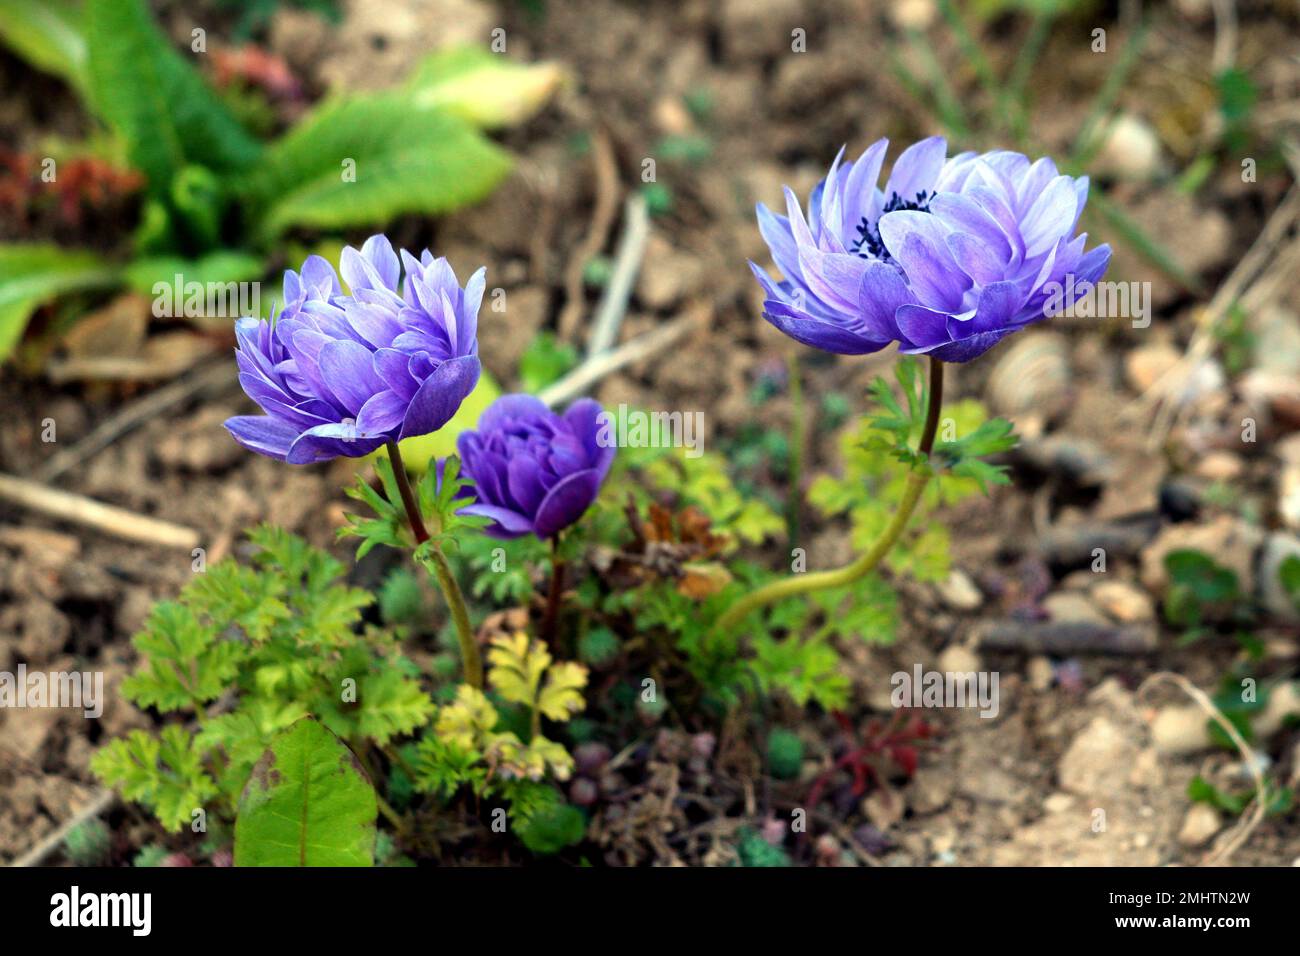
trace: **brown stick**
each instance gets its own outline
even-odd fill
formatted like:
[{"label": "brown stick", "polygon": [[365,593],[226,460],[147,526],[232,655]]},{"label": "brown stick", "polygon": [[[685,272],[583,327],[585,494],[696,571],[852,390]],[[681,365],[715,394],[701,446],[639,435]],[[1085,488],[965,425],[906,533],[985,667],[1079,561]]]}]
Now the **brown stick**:
[{"label": "brown stick", "polygon": [[617,347],[592,356],[563,378],[544,389],[538,397],[549,406],[561,405],[586,392],[588,388],[608,375],[634,362],[654,356],[667,349],[692,330],[706,323],[712,314],[711,307],[706,305],[689,314],[665,324]]},{"label": "brown stick", "polygon": [[33,476],[37,481],[50,482],[92,457],[122,435],[156,418],[173,407],[210,392],[218,392],[235,385],[237,379],[235,365],[226,357],[193,372],[186,377],[156,390],[124,407],[72,446],[53,455],[36,470]]},{"label": "brown stick", "polygon": [[125,539],[155,545],[190,550],[198,546],[201,537],[195,529],[148,517],[82,496],[49,488],[41,484],[9,475],[0,474],[0,499],[28,508],[52,518],[86,526]]},{"label": "brown stick", "polygon": [[557,330],[560,340],[572,340],[584,308],[583,293],[583,277],[587,262],[599,253],[606,243],[617,213],[618,195],[618,172],[612,144],[608,135],[601,129],[592,133],[592,151],[596,183],[595,205],[589,230],[567,265],[565,279],[565,304],[558,320]]},{"label": "brown stick", "polygon": [[1005,620],[993,622],[985,626],[978,635],[978,645],[981,650],[1004,651],[1065,656],[1094,654],[1099,655],[1137,656],[1153,653],[1157,647],[1155,628],[1078,622],[1026,621]]},{"label": "brown stick", "polygon": [[92,796],[90,801],[31,849],[9,865],[16,868],[24,868],[37,866],[58,849],[68,834],[83,822],[98,816],[109,809],[117,799],[113,790],[98,790]]}]

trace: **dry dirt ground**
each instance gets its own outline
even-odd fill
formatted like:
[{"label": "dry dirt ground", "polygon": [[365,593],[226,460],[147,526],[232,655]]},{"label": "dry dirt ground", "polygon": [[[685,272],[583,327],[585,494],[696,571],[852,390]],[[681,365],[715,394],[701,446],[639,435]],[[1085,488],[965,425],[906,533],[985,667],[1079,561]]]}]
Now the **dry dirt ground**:
[{"label": "dry dirt ground", "polygon": [[[1109,277],[1152,282],[1152,326],[1078,320],[1022,335],[970,366],[953,369],[951,395],[977,397],[1016,419],[1030,450],[1016,459],[1016,483],[950,513],[958,577],[942,588],[902,583],[906,621],[894,646],[849,649],[858,720],[889,712],[887,674],[913,667],[999,672],[1002,707],[994,720],[966,711],[931,712],[940,732],[914,776],[857,802],[829,796],[805,861],[907,865],[1194,864],[1236,823],[1192,807],[1185,789],[1197,773],[1233,791],[1250,786],[1239,755],[1199,744],[1204,717],[1177,688],[1141,688],[1148,675],[1171,670],[1211,692],[1241,653],[1229,637],[1181,648],[1159,618],[1162,551],[1189,542],[1214,554],[1262,590],[1261,559],[1294,540],[1283,475],[1296,467],[1297,396],[1276,383],[1300,381],[1300,292],[1292,273],[1276,276],[1248,317],[1259,342],[1244,369],[1226,375],[1217,359],[1183,392],[1169,435],[1151,444],[1153,412],[1138,400],[1188,346],[1203,308],[1277,210],[1291,177],[1275,168],[1247,186],[1228,162],[1191,198],[1160,176],[1103,183],[1111,199],[1165,242],[1204,290],[1187,291],[1121,246]],[[396,82],[445,26],[469,39],[504,25],[513,57],[563,61],[573,78],[555,105],[503,141],[522,158],[518,172],[485,204],[435,223],[405,220],[389,231],[396,241],[430,243],[462,270],[483,262],[510,298],[509,322],[482,322],[480,352],[497,379],[510,384],[530,337],[558,325],[567,300],[566,272],[590,227],[602,181],[597,137],[610,143],[619,200],[666,141],[707,143],[704,159],[658,157],[658,180],[671,188],[672,209],[657,218],[623,333],[625,339],[690,311],[705,317],[693,339],[600,384],[600,400],[706,410],[710,442],[722,442],[758,417],[769,429],[788,429],[791,402],[780,393],[757,408],[750,397],[756,382],[797,352],[807,395],[838,391],[860,410],[867,382],[894,360],[814,357],[766,326],[745,260],[769,261],[751,214],[756,201],[778,204],[783,182],[805,193],[843,142],[856,151],[883,134],[903,143],[935,127],[886,64],[896,27],[882,6],[840,0],[649,4],[612,2],[483,5],[475,0],[354,0],[336,29],[298,13],[280,13],[266,38],[312,89]],[[0,861],[13,859],[70,816],[96,788],[86,765],[97,744],[149,721],[113,693],[134,658],[128,642],[154,600],[174,595],[191,575],[189,552],[124,544],[3,505],[0,509],[0,670],[92,668],[106,672],[109,702],[99,722],[52,710],[0,714]],[[212,561],[237,549],[242,528],[268,519],[331,547],[351,464],[292,469],[240,451],[218,426],[246,402],[230,388],[127,434],[55,483],[60,487],[198,529]],[[649,841],[604,841],[612,862],[727,862],[723,837],[796,806],[830,758],[835,726],[825,717],[783,712],[809,744],[806,774],[789,784],[744,779],[753,752],[719,729],[721,745],[705,759],[669,734],[652,745],[660,767],[690,767],[720,818],[704,823],[648,800],[667,834]],[[1190,157],[1186,113],[1204,105],[1203,70],[1215,33],[1199,3],[1162,6],[1150,48],[1119,102],[1158,132],[1162,164],[1179,169]],[[24,476],[147,389],[49,382],[6,369],[1,387],[0,470]],[[1296,12],[1243,3],[1237,57],[1256,71],[1266,115],[1280,138],[1300,89]],[[1076,132],[1081,106],[1105,80],[1106,65],[1075,52],[1079,38],[1063,29],[1047,43],[1031,131],[1044,151],[1065,151]],[[1038,622],[1130,629],[1142,652],[1123,656],[1038,646],[994,650],[986,635],[1030,605]],[[0,97],[0,119],[19,142],[66,120],[75,102],[46,81],[25,80]],[[1296,810],[1261,822],[1231,862],[1261,866],[1300,863]],[[1296,624],[1280,618],[1263,630],[1262,678],[1296,677]],[[1258,746],[1279,783],[1300,773],[1296,731],[1280,719]],[[811,401],[809,474],[837,467],[834,437],[816,425],[822,408]],[[831,563],[847,547],[841,527],[811,528],[810,563]],[[1014,20],[989,46],[999,66],[1013,57],[1023,23]],[[1080,558],[1106,533],[1107,574],[1094,576]],[[935,56],[959,64],[951,37],[932,29]],[[1246,414],[1260,421],[1259,441],[1243,445],[1237,423]],[[793,27],[807,29],[809,54],[789,53]],[[162,4],[167,22],[184,35],[180,5]],[[45,418],[57,422],[57,444],[40,441]],[[708,791],[710,772],[740,784]],[[137,818],[117,810],[113,821],[138,828]],[[953,65],[963,90],[975,82]],[[602,248],[613,253],[617,221]]]}]

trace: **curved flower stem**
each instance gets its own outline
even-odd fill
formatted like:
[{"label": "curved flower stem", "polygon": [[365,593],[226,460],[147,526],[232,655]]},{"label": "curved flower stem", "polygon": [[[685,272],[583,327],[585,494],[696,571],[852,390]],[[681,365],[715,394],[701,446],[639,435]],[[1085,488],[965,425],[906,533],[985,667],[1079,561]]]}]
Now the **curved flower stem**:
[{"label": "curved flower stem", "polygon": [[546,607],[541,627],[541,636],[543,643],[549,647],[554,655],[558,649],[555,645],[557,640],[556,630],[565,576],[565,563],[559,552],[559,535],[550,538],[552,571]]},{"label": "curved flower stem", "polygon": [[[900,538],[932,473],[929,464],[915,465],[908,476],[901,501],[891,521],[871,547],[851,563],[839,568],[820,572],[795,574],[773,582],[747,594],[729,607],[715,622],[714,629],[719,630],[733,628],[754,610],[785,598],[853,583],[874,569]],[[930,357],[929,403],[918,451],[928,457],[931,453],[938,424],[943,388],[943,366],[941,360]]]},{"label": "curved flower stem", "polygon": [[410,526],[417,544],[422,544],[430,538],[423,521],[397,442],[388,440],[386,448]]},{"label": "curved flower stem", "polygon": [[[466,682],[478,690],[484,686],[482,661],[463,595],[443,551],[435,542],[429,547],[427,559],[423,561],[427,570],[435,577],[447,602],[458,638]],[[430,537],[424,523],[397,444],[391,440],[386,446],[404,508],[417,545],[428,542]]]},{"label": "curved flower stem", "polygon": [[449,563],[441,549],[435,545],[430,549],[430,556],[426,566],[435,577],[447,601],[458,637],[466,683],[479,690],[484,688],[483,664],[462,593],[456,581]]}]

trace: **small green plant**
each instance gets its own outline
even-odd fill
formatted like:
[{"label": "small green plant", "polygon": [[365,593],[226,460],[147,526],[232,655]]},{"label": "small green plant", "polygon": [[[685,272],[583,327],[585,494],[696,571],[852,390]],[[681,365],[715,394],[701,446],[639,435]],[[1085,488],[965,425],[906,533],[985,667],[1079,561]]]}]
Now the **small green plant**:
[{"label": "small green plant", "polygon": [[[198,72],[193,54],[177,53],[142,0],[6,0],[0,7],[0,38],[34,65],[67,81],[110,135],[98,149],[145,175],[144,205],[131,241],[131,260],[124,264],[87,251],[37,243],[0,245],[0,361],[7,357],[36,309],[63,295],[128,288],[156,298],[182,275],[185,288],[230,288],[263,278],[273,249],[291,229],[332,231],[387,221],[403,213],[439,214],[476,201],[490,193],[511,168],[511,158],[479,131],[524,120],[544,103],[562,78],[553,65],[523,66],[478,49],[452,49],[429,56],[399,89],[327,98],[278,139],[264,143],[251,134]],[[167,314],[190,316],[189,306],[174,301]]]},{"label": "small green plant", "polygon": [[511,813],[520,836],[534,853],[553,852],[581,838],[581,814],[576,839],[558,840],[565,834],[572,835],[574,808],[557,809],[565,805],[550,780],[566,781],[573,772],[574,760],[562,744],[543,736],[543,720],[565,723],[585,707],[582,692],[587,680],[586,669],[577,663],[556,663],[540,642],[520,633],[495,639],[489,653],[488,683],[493,697],[465,683],[459,686],[455,700],[439,708],[430,731],[421,738],[415,750],[414,788],[448,802],[464,790],[478,799],[503,799],[511,805]]},{"label": "small green plant", "polygon": [[736,865],[744,867],[789,867],[792,861],[787,851],[770,843],[755,831],[749,828],[743,828],[738,831],[736,848],[737,858]]},{"label": "small green plant", "polygon": [[[1233,816],[1240,816],[1256,797],[1254,788],[1242,792],[1228,793],[1216,787],[1198,774],[1188,784],[1187,794],[1191,800],[1204,803]],[[1270,798],[1266,813],[1272,816],[1280,816],[1289,813],[1295,805],[1295,795],[1293,789],[1286,787],[1281,787],[1274,791],[1270,788]]]},{"label": "small green plant", "polygon": [[796,778],[801,770],[804,756],[804,745],[799,736],[792,731],[782,728],[774,728],[769,734],[767,744],[767,766],[774,777],[785,780]]},{"label": "small green plant", "polygon": [[[418,679],[418,670],[402,655],[391,634],[361,624],[362,611],[374,601],[369,593],[341,584],[344,568],[336,559],[278,528],[261,527],[249,536],[254,549],[251,562],[219,561],[185,588],[177,601],[159,603],[134,641],[141,662],[123,684],[123,696],[141,707],[194,719],[196,728],[170,722],[158,734],[139,730],[110,743],[95,756],[91,768],[108,784],[149,808],[166,830],[178,831],[209,815],[233,821],[241,793],[255,766],[277,735],[309,714],[361,752],[376,749],[425,725],[435,710]],[[233,707],[216,712],[227,700]]]},{"label": "small green plant", "polygon": [[84,867],[100,866],[106,863],[110,854],[112,843],[112,837],[107,825],[97,817],[91,817],[71,829],[64,838],[63,848],[70,862],[77,866]]}]

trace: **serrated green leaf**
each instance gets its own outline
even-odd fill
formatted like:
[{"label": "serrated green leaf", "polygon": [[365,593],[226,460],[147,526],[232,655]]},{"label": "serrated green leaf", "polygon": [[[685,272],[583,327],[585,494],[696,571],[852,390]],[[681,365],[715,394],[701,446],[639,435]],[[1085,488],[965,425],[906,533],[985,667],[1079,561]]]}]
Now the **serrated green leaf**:
[{"label": "serrated green leaf", "polygon": [[245,648],[236,642],[222,640],[216,628],[202,622],[191,608],[175,602],[163,602],[155,606],[142,632],[134,637],[133,644],[144,659],[137,671],[123,681],[122,694],[140,707],[154,707],[163,713],[187,707],[198,711],[204,703],[216,699],[236,676]]},{"label": "serrated green leaf", "polygon": [[245,180],[243,188],[260,219],[259,231],[267,240],[294,226],[328,229],[380,224],[406,213],[438,214],[481,200],[509,172],[509,157],[462,120],[436,109],[415,107],[407,94],[392,92],[327,100],[279,140],[269,146],[263,159]]},{"label": "serrated green leaf", "polygon": [[88,86],[95,111],[124,139],[131,163],[145,175],[151,195],[166,196],[177,173],[187,164],[199,164],[218,171],[232,173],[247,169],[257,162],[260,146],[235,120],[191,64],[180,56],[157,26],[143,0],[85,0]]},{"label": "serrated green leaf", "polygon": [[352,752],[335,736],[313,719],[304,718],[276,736],[255,767],[240,801],[235,830],[235,862],[237,866],[372,866],[376,829],[377,802],[374,789]]},{"label": "serrated green leaf", "polygon": [[194,811],[205,808],[205,803],[218,792],[216,785],[203,769],[201,757],[190,734],[182,726],[174,724],[164,728],[159,737],[135,729],[125,738],[112,741],[92,757],[91,770],[107,784],[119,790],[126,799],[137,801],[150,808],[166,830],[177,831],[191,823]]}]

